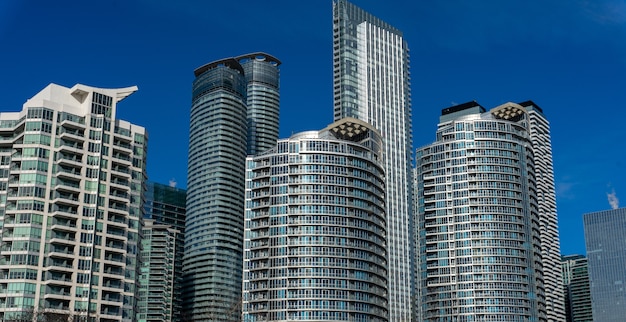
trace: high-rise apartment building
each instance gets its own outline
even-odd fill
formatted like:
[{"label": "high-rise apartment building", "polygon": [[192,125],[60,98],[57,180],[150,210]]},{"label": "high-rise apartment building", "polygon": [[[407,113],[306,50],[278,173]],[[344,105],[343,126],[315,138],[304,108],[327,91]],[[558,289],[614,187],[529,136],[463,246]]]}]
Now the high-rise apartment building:
[{"label": "high-rise apartment building", "polygon": [[387,233],[389,261],[389,320],[400,322],[410,321],[413,309],[411,302],[413,288],[411,263],[414,258],[412,250],[413,223],[412,208],[412,141],[409,61],[409,50],[401,31],[360,8],[345,0],[333,0],[333,61],[334,121],[349,117],[360,119],[370,124],[380,132],[383,138],[383,143],[386,193]]},{"label": "high-rise apartment building", "polygon": [[247,161],[243,315],[244,321],[284,321],[288,320],[309,321],[388,321],[386,226],[384,176],[382,165],[382,144],[380,135],[371,125],[356,119],[344,118],[319,131],[303,132],[279,141],[274,148],[254,157],[249,157]]},{"label": "high-rise apartment building", "polygon": [[143,247],[142,253],[141,282],[139,310],[139,321],[181,321],[184,315],[182,311],[182,284],[186,199],[186,191],[174,186],[151,182],[146,182],[145,213],[145,223],[142,243]]},{"label": "high-rise apartment building", "polygon": [[35,314],[38,319],[83,319],[89,321],[132,321],[136,319],[138,291],[139,247],[142,224],[143,185],[146,177],[145,169],[147,136],[144,128],[119,119],[116,111],[118,102],[136,91],[137,87],[114,89],[96,88],[78,84],[70,88],[51,84],[25,103],[21,112],[0,113],[0,212],[2,227],[2,240],[0,251],[0,320],[7,321],[22,319],[31,320]]},{"label": "high-rise apartment building", "polygon": [[185,310],[190,319],[200,320],[215,319],[234,322],[240,318],[241,308],[244,194],[245,186],[245,161],[247,152],[257,153],[271,146],[270,141],[278,134],[278,60],[263,52],[238,57],[224,59],[209,63],[196,69],[193,87],[190,125],[187,194],[187,208],[184,263],[185,275],[185,291],[183,295]]},{"label": "high-rise apartment building", "polygon": [[587,258],[582,255],[570,255],[562,257],[562,271],[565,300],[566,322],[591,322],[593,321],[590,289]]},{"label": "high-rise apartment building", "polygon": [[626,249],[625,245],[626,237],[626,208],[614,209],[584,214],[583,219],[587,256],[592,307],[593,321],[614,322],[623,321],[626,316]]},{"label": "high-rise apartment building", "polygon": [[420,321],[456,320],[461,321],[547,321],[541,246],[541,223],[535,162],[530,125],[532,119],[524,105],[507,103],[488,111],[474,101],[443,109],[434,143],[417,150],[416,163],[417,200],[419,229],[418,242],[420,261],[418,286],[421,292]]},{"label": "high-rise apartment building", "polygon": [[140,277],[140,285],[138,305],[137,322],[156,322],[181,321],[180,300],[180,281],[176,281],[176,260],[175,256],[178,245],[180,232],[169,225],[156,223],[154,219],[145,219],[144,224],[142,242]]},{"label": "high-rise apartment building", "polygon": [[247,155],[255,155],[269,149],[275,146],[278,139],[279,129],[279,69],[280,61],[276,58],[270,55],[263,53],[254,53],[252,54],[240,56],[236,58],[240,63],[244,70],[247,86],[247,112],[248,138]]},{"label": "high-rise apartment building", "polygon": [[542,261],[544,269],[544,279],[547,317],[548,321],[565,321],[564,296],[562,286],[563,279],[560,267],[561,261],[560,242],[558,228],[558,222],[551,142],[550,126],[541,108],[531,101],[526,101],[518,104],[524,107],[528,114],[528,126],[534,154],[535,175],[540,223]]}]

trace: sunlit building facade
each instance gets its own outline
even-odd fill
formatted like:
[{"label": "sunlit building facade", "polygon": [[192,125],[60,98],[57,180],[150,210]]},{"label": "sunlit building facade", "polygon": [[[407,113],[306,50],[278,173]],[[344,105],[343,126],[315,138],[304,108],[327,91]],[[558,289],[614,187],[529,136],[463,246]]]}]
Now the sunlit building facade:
[{"label": "sunlit building facade", "polygon": [[275,145],[278,134],[278,67],[280,63],[276,58],[264,53],[254,53],[246,55],[214,61],[196,69],[193,85],[189,140],[184,267],[184,291],[183,296],[186,319],[200,320],[238,321],[241,316],[244,194],[245,186],[245,161],[248,153],[258,153]]},{"label": "sunlit building facade", "polygon": [[593,321],[614,322],[623,321],[626,316],[626,249],[625,245],[626,237],[626,208],[614,209],[584,214],[583,221],[587,256],[592,307]]},{"label": "sunlit building facade", "polygon": [[254,157],[249,157],[247,162],[243,299],[243,320],[247,322],[296,320],[303,321],[388,321],[387,256],[384,174],[382,167],[382,144],[380,135],[371,125],[356,119],[346,118],[331,124],[325,130],[304,132],[279,141],[274,148]]},{"label": "sunlit building facade", "polygon": [[526,110],[528,117],[528,126],[530,133],[530,138],[534,153],[535,174],[540,224],[542,259],[544,270],[544,279],[547,317],[548,321],[565,321],[565,308],[563,304],[565,299],[562,287],[563,277],[560,267],[561,261],[560,241],[558,227],[558,222],[551,141],[550,125],[541,108],[532,101],[526,101],[518,104]]},{"label": "sunlit building facade", "polygon": [[401,31],[351,3],[344,0],[333,0],[333,69],[334,121],[340,120],[345,117],[353,117],[369,123],[381,133],[383,141],[386,194],[386,212],[388,216],[387,236],[389,257],[389,320],[401,322],[410,321],[414,309],[411,303],[413,286],[411,266],[414,258],[411,240],[413,235],[412,194],[412,142],[409,61],[409,49]]},{"label": "sunlit building facade", "polygon": [[420,321],[547,321],[541,252],[540,216],[535,175],[535,163],[529,125],[530,119],[528,111],[521,105],[513,103],[504,104],[489,111],[474,101],[444,109],[441,115],[435,142],[418,150],[416,159],[418,230],[420,307]]},{"label": "sunlit building facade", "polygon": [[144,128],[117,118],[117,104],[126,97],[136,91],[137,87],[114,89],[96,88],[78,84],[70,88],[51,84],[25,103],[21,112],[0,113],[0,221],[2,225],[2,240],[0,250],[0,319],[4,321],[42,319],[101,321],[135,321],[137,309],[140,236],[142,227],[143,186],[145,181],[147,136]]},{"label": "sunlit building facade", "polygon": [[589,279],[587,258],[582,255],[568,255],[562,257],[562,271],[565,302],[566,322],[593,322],[591,298]]}]

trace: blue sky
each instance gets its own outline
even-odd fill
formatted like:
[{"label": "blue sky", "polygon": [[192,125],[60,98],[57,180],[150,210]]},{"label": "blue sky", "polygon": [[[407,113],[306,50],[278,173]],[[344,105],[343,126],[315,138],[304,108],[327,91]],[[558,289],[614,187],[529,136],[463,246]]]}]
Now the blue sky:
[{"label": "blue sky", "polygon": [[[118,105],[118,116],[147,128],[149,135],[148,173],[150,180],[165,183],[174,178],[180,187],[185,187],[189,110],[194,69],[210,61],[262,50],[281,59],[281,138],[304,130],[321,129],[332,121],[332,0],[298,1],[209,1],[125,0],[87,1],[1,0],[0,9],[0,111],[19,111],[24,102],[51,82],[70,87],[77,83],[100,87],[121,87],[137,85],[140,90]],[[411,70],[414,146],[418,147],[433,142],[441,109],[459,103],[475,100],[488,109],[509,101],[520,102],[530,99],[542,107],[551,124],[562,253],[585,253],[581,214],[612,208],[607,194],[626,199],[625,165],[626,135],[623,119],[626,113],[626,0],[545,0],[541,1],[495,0],[402,1],[354,0],[353,2],[402,30],[411,50]]]}]

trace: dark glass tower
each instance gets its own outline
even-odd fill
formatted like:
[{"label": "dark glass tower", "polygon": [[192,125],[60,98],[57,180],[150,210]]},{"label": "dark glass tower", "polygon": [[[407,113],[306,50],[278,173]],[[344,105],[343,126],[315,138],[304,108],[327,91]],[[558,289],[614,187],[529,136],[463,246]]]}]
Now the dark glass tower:
[{"label": "dark glass tower", "polygon": [[190,127],[187,193],[187,208],[184,263],[185,279],[184,305],[189,319],[202,320],[236,321],[240,319],[241,307],[244,196],[245,176],[245,159],[247,154],[256,154],[276,145],[278,134],[279,103],[278,82],[278,68],[280,61],[266,53],[253,53],[210,63],[196,69],[193,87]]},{"label": "dark glass tower", "polygon": [[247,85],[247,112],[248,140],[247,155],[254,155],[274,147],[277,141],[279,132],[279,69],[280,61],[274,57],[263,53],[255,53],[236,57],[243,67]]},{"label": "dark glass tower", "polygon": [[244,180],[247,130],[246,83],[243,68],[236,59],[231,58],[213,62],[196,69],[193,85],[189,141],[186,232],[184,261],[185,277],[185,290],[184,294],[185,312],[194,320],[208,320],[233,321],[238,319],[237,307],[241,297],[241,282],[243,230]]},{"label": "dark glass tower", "polygon": [[588,261],[589,282],[592,301],[592,309],[593,321],[612,322],[623,321],[626,316],[626,273],[626,208],[614,209],[584,214],[583,217],[585,238]]}]

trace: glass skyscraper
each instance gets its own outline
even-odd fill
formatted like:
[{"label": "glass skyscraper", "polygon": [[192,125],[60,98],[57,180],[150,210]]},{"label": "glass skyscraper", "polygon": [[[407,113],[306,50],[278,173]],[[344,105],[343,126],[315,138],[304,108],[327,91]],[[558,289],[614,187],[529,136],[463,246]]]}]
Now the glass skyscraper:
[{"label": "glass skyscraper", "polygon": [[401,31],[349,2],[344,0],[333,0],[333,61],[334,121],[340,120],[345,117],[353,117],[369,123],[381,133],[383,142],[386,193],[387,233],[389,261],[389,320],[402,322],[411,320],[413,308],[411,302],[413,288],[411,262],[414,257],[412,253],[413,221],[411,202],[412,198],[412,142],[409,64],[409,50]]},{"label": "glass skyscraper", "polygon": [[612,322],[623,321],[626,314],[626,208],[614,209],[584,214],[583,218],[584,228],[592,303],[592,312],[594,321]]},{"label": "glass skyscraper", "polygon": [[419,226],[418,243],[420,259],[419,276],[421,321],[547,321],[541,246],[541,220],[534,153],[529,125],[532,119],[524,106],[513,103],[504,104],[489,111],[474,101],[443,109],[434,143],[418,149],[416,161],[418,222]]},{"label": "glass skyscraper", "polygon": [[593,321],[590,289],[587,258],[582,255],[570,255],[562,257],[562,271],[565,300],[566,322],[591,322]]},{"label": "glass skyscraper", "polygon": [[190,124],[187,193],[187,208],[184,263],[185,279],[184,306],[189,318],[196,320],[208,320],[235,321],[240,318],[241,308],[244,194],[245,186],[245,161],[247,152],[257,153],[271,146],[270,141],[278,134],[278,60],[266,54],[256,53],[212,62],[195,69],[193,86]]},{"label": "glass skyscraper", "polygon": [[0,249],[0,320],[6,321],[42,319],[52,320],[119,321],[135,321],[137,309],[140,237],[142,226],[143,187],[146,176],[146,157],[147,135],[144,128],[117,118],[117,103],[136,91],[137,87],[114,89],[97,88],[78,84],[70,88],[51,84],[25,103],[21,112],[0,113],[0,222],[2,226],[2,245]]},{"label": "glass skyscraper", "polygon": [[320,131],[303,132],[279,141],[274,148],[247,160],[243,316],[245,322],[298,320],[303,321],[388,321],[386,228],[384,176],[382,166],[382,144],[380,134],[368,124],[357,119],[345,118]]},{"label": "glass skyscraper", "polygon": [[276,58],[270,55],[263,53],[255,53],[241,56],[236,58],[241,64],[244,70],[247,86],[247,110],[248,140],[247,155],[255,155],[269,149],[275,146],[278,138],[279,130],[279,69],[280,61]]}]

